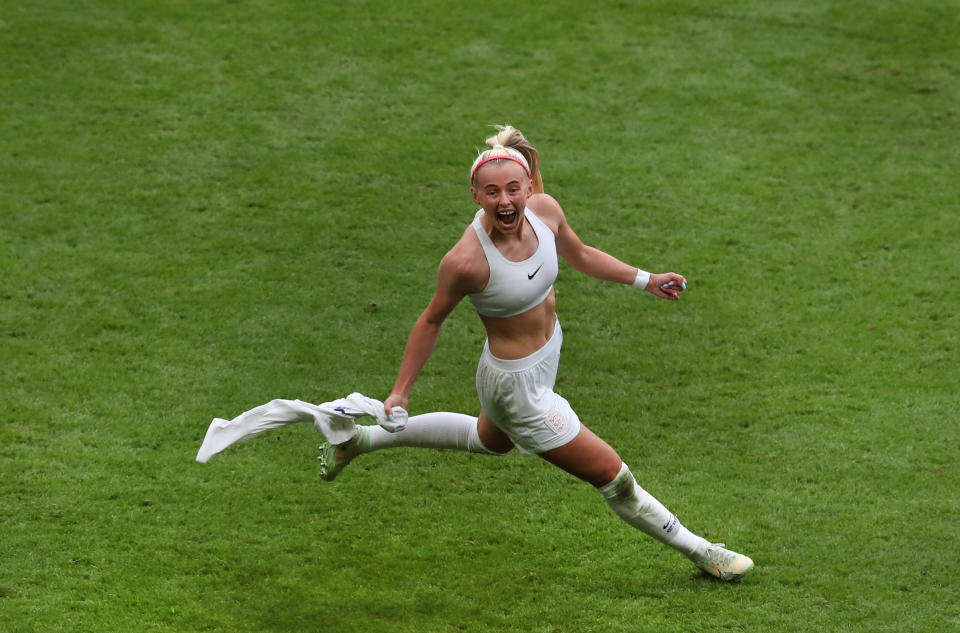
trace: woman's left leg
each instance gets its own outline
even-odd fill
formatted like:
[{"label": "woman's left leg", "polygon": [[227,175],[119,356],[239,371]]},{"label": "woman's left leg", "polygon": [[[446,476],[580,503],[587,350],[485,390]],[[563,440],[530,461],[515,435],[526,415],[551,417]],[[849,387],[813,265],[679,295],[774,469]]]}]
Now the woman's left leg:
[{"label": "woman's left leg", "polygon": [[596,487],[612,510],[628,524],[691,557],[703,552],[710,545],[706,540],[687,530],[671,512],[638,484],[627,466],[612,447],[585,426],[581,426],[581,430],[573,441],[539,455],[547,461]]},{"label": "woman's left leg", "polygon": [[596,487],[612,510],[630,525],[683,553],[701,570],[724,581],[738,581],[753,568],[753,561],[748,557],[728,549],[722,544],[713,544],[691,532],[680,523],[677,517],[638,484],[627,466],[610,446],[583,425],[574,440],[562,446],[540,454],[544,459]]}]

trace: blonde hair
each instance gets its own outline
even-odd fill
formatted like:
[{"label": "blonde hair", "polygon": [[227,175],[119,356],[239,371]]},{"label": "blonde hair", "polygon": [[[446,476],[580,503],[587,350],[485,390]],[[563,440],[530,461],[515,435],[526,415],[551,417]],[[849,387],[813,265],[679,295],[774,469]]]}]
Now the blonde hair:
[{"label": "blonde hair", "polygon": [[543,193],[544,189],[540,169],[539,155],[536,149],[523,135],[520,131],[509,125],[496,125],[498,133],[486,139],[486,143],[490,148],[479,153],[471,168],[470,176],[471,184],[475,184],[475,174],[479,167],[488,162],[503,160],[508,160],[521,164],[532,182],[535,193]]}]

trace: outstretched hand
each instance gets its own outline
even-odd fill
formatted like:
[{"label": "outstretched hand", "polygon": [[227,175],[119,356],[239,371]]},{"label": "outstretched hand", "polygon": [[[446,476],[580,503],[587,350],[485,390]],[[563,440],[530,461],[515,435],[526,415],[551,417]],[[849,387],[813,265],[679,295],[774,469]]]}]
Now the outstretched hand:
[{"label": "outstretched hand", "polygon": [[686,288],[686,280],[682,275],[671,272],[651,275],[645,290],[658,297],[668,300],[678,300],[683,292]]},{"label": "outstretched hand", "polygon": [[387,416],[392,415],[393,407],[399,407],[405,410],[408,410],[408,398],[401,396],[402,395],[392,393],[384,402],[384,409]]},{"label": "outstretched hand", "polygon": [[390,433],[396,433],[405,429],[409,416],[406,410],[406,399],[392,394],[384,403],[385,413],[385,419],[378,419],[379,425]]}]

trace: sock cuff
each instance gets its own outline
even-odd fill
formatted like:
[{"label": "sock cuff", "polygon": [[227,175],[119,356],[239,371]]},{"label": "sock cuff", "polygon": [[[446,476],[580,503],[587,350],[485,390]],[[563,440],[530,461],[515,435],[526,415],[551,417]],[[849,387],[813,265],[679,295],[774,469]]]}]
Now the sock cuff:
[{"label": "sock cuff", "polygon": [[502,455],[487,448],[480,439],[476,422],[469,427],[467,442],[467,450],[474,453],[483,453],[491,455]]},{"label": "sock cuff", "polygon": [[615,496],[619,487],[626,481],[630,481],[631,487],[635,484],[635,480],[627,464],[622,461],[620,469],[612,481],[596,489],[605,497]]}]

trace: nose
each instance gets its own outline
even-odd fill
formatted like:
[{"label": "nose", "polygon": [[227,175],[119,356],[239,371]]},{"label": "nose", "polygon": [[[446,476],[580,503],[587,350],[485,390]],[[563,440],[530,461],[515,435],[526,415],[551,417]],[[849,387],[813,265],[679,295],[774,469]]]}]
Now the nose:
[{"label": "nose", "polygon": [[498,203],[501,208],[505,208],[511,206],[511,202],[509,196],[506,192],[500,194]]}]

